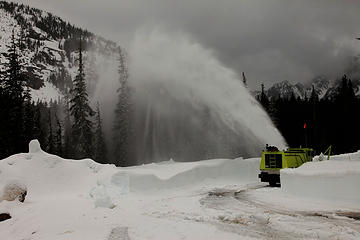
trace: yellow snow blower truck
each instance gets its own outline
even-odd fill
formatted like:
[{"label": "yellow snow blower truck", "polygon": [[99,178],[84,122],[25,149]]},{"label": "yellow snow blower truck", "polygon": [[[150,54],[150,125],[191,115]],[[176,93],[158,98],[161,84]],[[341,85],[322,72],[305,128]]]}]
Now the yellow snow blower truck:
[{"label": "yellow snow blower truck", "polygon": [[312,161],[313,150],[309,148],[289,148],[285,151],[281,151],[276,147],[267,145],[265,150],[263,151],[261,159],[260,168],[261,173],[258,175],[262,182],[269,182],[269,186],[280,186],[280,170],[286,168],[296,168],[300,166],[306,162]]}]

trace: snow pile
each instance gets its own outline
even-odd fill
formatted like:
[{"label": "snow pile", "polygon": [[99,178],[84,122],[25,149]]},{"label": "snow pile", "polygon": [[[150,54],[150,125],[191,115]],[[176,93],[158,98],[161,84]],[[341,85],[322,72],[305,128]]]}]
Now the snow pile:
[{"label": "snow pile", "polygon": [[332,157],[330,161],[325,160],[320,162],[309,162],[296,169],[285,169],[281,170],[281,185],[282,191],[304,197],[331,200],[335,202],[348,203],[358,205],[360,202],[360,189],[357,183],[360,183],[360,161],[355,161],[359,159],[359,152],[351,154],[345,154]]},{"label": "snow pile", "polygon": [[98,186],[93,188],[90,193],[90,196],[94,199],[95,203],[94,203],[96,207],[100,207],[109,208],[111,209],[115,207],[115,205],[112,201],[108,191],[105,185],[100,185]]},{"label": "snow pile", "polygon": [[129,193],[129,175],[125,172],[120,171],[108,176],[106,179],[98,180],[96,186],[90,190],[90,196],[94,199],[96,207],[103,207],[112,209],[116,206],[113,202],[113,200],[121,197],[121,196]]},{"label": "snow pile", "polygon": [[29,147],[29,151],[30,155],[31,153],[35,153],[42,152],[42,150],[40,144],[38,140],[32,140],[31,142],[30,140]]},{"label": "snow pile", "polygon": [[113,165],[101,165],[89,159],[79,160],[66,160],[54,155],[49,154],[41,150],[40,143],[36,140],[32,140],[29,145],[29,153],[17,154],[0,161],[0,185],[10,179],[16,179],[27,184],[30,197],[38,197],[41,195],[45,195],[49,196],[63,193],[68,196],[79,195],[90,197],[93,199],[96,207],[100,207],[115,208],[114,201],[122,196],[131,192],[139,192],[170,189],[209,183],[213,185],[220,185],[230,183],[248,183],[257,181],[257,173],[260,159],[221,159],[209,160],[198,162],[187,162],[183,163],[171,161],[126,168],[117,168]]},{"label": "snow pile", "polygon": [[320,155],[313,157],[313,162],[317,162],[327,160],[327,159],[323,153],[320,153]]},{"label": "snow pile", "polygon": [[127,168],[120,168],[116,171],[105,171],[109,175],[103,175],[102,178],[98,179],[95,187],[90,190],[90,196],[94,199],[96,207],[115,208],[115,202],[125,194],[134,193],[147,193],[157,191],[165,191],[175,189],[186,188],[196,186],[209,186],[214,187],[237,183],[249,183],[258,181],[257,176],[258,167],[259,163],[259,159],[252,159],[244,160],[241,158],[233,160],[225,159],[219,159],[196,162],[188,162],[184,163],[171,161],[151,164]]},{"label": "snow pile", "polygon": [[343,161],[360,161],[360,149],[359,151],[352,153],[343,154],[331,156],[330,159],[330,160]]},{"label": "snow pile", "polygon": [[[157,168],[162,169],[158,174],[146,173],[145,169],[139,168],[140,171],[135,171],[133,174],[129,175],[130,189],[135,191],[144,190],[162,189],[175,188],[192,185],[204,182],[210,183],[214,186],[228,182],[247,183],[258,181],[257,174],[260,160],[256,158],[244,160],[241,158],[233,160],[225,159],[208,160],[199,162],[187,163],[154,164],[153,172]],[[178,172],[174,171],[178,168]],[[168,174],[163,175],[164,172]]]},{"label": "snow pile", "polygon": [[[42,151],[39,143],[34,139],[29,145],[29,153],[23,153],[14,155],[0,161],[0,189],[5,188],[4,184],[8,181],[14,179],[22,183],[26,184],[28,191],[28,195],[29,199],[40,198],[43,196],[50,197],[55,197],[56,195],[63,194],[68,196],[79,195],[88,196],[91,188],[96,185],[97,180],[97,176],[101,176],[108,173],[104,171],[104,166],[100,165],[89,159],[79,160],[65,160],[59,157]],[[108,171],[115,170],[115,166],[108,166]]]}]

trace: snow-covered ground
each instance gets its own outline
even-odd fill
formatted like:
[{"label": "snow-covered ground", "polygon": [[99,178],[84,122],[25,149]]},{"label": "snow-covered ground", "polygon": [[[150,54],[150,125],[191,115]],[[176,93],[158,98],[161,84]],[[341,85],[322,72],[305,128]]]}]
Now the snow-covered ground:
[{"label": "snow-covered ground", "polygon": [[351,205],[355,207],[360,207],[360,188],[358,184],[360,181],[360,150],[359,152],[354,153],[331,156],[330,161],[312,162],[305,163],[304,165],[296,169],[285,169],[281,171],[282,190],[289,193],[299,196],[307,196],[316,199],[326,200],[330,199],[341,204]]},{"label": "snow-covered ground", "polygon": [[[88,239],[104,240],[125,239],[360,239],[359,205],[354,201],[345,201],[316,198],[311,191],[300,196],[286,189],[272,188],[258,182],[257,176],[260,159],[219,159],[188,163],[181,163],[172,161],[127,168],[117,168],[112,165],[100,165],[88,159],[78,161],[62,159],[39,150],[36,142],[32,142],[29,153],[18,154],[0,161],[0,190],[9,183],[17,183],[28,190],[24,203],[4,200],[0,202],[0,213],[8,213],[13,217],[0,223],[0,239],[53,239]],[[307,175],[313,181],[323,181],[323,176],[339,167],[335,162],[355,168],[360,161],[354,161],[358,156],[353,154],[354,160],[346,160],[347,155],[336,157],[336,161],[312,163],[287,174],[285,181],[293,181],[292,176],[299,181],[296,186],[304,193],[307,186],[302,184]],[[344,166],[337,174],[346,178],[348,172]],[[355,188],[358,182],[341,182]],[[346,199],[358,196],[355,194],[346,196]],[[359,171],[352,171],[356,176],[360,175]],[[318,189],[319,194],[328,190]]]}]

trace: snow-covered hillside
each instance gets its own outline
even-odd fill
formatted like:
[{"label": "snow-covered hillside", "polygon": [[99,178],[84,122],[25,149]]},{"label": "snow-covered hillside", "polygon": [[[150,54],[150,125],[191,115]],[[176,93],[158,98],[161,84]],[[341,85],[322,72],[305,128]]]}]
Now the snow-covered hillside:
[{"label": "snow-covered hillside", "polygon": [[[9,182],[26,186],[28,192],[24,204],[17,201],[0,201],[0,213],[8,213],[13,217],[0,223],[1,239],[74,239],[203,239],[360,239],[360,223],[356,218],[360,207],[352,202],[335,202],[331,199],[321,200],[313,198],[312,193],[299,197],[283,189],[266,187],[266,184],[259,183],[257,178],[259,163],[259,159],[217,159],[198,162],[179,163],[171,161],[126,168],[117,168],[112,165],[100,165],[89,159],[81,160],[67,160],[45,153],[40,149],[37,140],[30,143],[30,152],[16,155],[0,161],[0,190]],[[312,163],[298,169],[299,174],[289,174],[284,181],[292,181],[291,176],[300,174],[308,168],[324,165],[324,173],[328,171],[336,171],[331,163],[337,162],[354,167],[360,161],[348,161],[347,155],[328,162]],[[297,188],[306,188],[304,179],[298,179]],[[314,174],[310,180],[323,182],[323,178]],[[346,178],[347,171],[337,173]],[[357,197],[356,193],[345,197]],[[359,177],[360,173],[354,171],[355,176]],[[346,183],[354,186],[356,182]],[[354,159],[360,156],[352,155]],[[318,193],[324,191],[318,188]]]},{"label": "snow-covered hillside", "polygon": [[7,61],[6,54],[10,45],[13,31],[19,48],[18,50],[20,57],[22,69],[28,78],[32,97],[35,102],[39,100],[47,102],[57,100],[62,97],[69,91],[72,86],[72,82],[77,72],[77,50],[79,46],[79,38],[82,37],[85,50],[84,53],[85,73],[89,92],[92,97],[94,95],[99,79],[103,79],[116,70],[117,63],[118,46],[113,42],[106,40],[87,31],[76,27],[49,13],[33,8],[26,6],[8,2],[0,1],[0,70],[4,70]]}]

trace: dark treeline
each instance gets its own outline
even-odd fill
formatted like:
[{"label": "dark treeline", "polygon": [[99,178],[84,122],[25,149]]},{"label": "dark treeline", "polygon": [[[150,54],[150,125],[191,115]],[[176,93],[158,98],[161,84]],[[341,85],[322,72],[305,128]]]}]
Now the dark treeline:
[{"label": "dark treeline", "polygon": [[31,99],[30,88],[30,80],[24,70],[26,68],[21,61],[19,41],[18,42],[13,31],[11,41],[7,47],[8,51],[5,55],[7,60],[0,69],[6,69],[0,72],[0,159],[19,152],[27,152],[28,144],[30,140],[35,139],[39,140],[43,149],[50,153],[58,155],[62,157],[78,159],[88,157],[102,163],[108,163],[107,150],[103,133],[102,132],[102,123],[99,105],[95,111],[90,107],[86,88],[84,66],[82,52],[83,51],[81,41],[78,50],[78,73],[73,82],[73,86],[68,96],[64,99],[60,99],[47,103],[39,101],[35,102]]},{"label": "dark treeline", "polygon": [[329,145],[332,145],[332,152],[337,154],[356,151],[360,149],[360,115],[359,111],[360,107],[360,99],[355,96],[353,85],[351,79],[344,75],[335,94],[331,97],[320,99],[314,87],[313,88],[310,96],[305,97],[305,99],[295,98],[294,94],[289,98],[282,98],[280,97],[269,99],[264,90],[263,84],[261,93],[257,98],[269,115],[276,126],[282,134],[290,147],[307,146],[313,148],[317,153],[324,152]]}]

